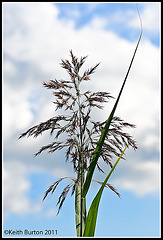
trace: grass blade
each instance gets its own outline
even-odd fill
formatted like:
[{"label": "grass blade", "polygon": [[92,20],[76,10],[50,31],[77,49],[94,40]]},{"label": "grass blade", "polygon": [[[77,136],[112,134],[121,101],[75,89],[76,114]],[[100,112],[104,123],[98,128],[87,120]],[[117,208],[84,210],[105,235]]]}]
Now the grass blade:
[{"label": "grass blade", "polygon": [[84,199],[86,195],[90,186],[92,178],[97,162],[100,155],[100,152],[102,147],[107,133],[109,129],[110,124],[114,115],[116,109],[121,95],[125,84],[129,73],[134,59],[135,55],[141,39],[142,33],[142,22],[141,25],[141,31],[136,47],[132,58],[127,72],[121,88],[118,96],[113,108],[109,117],[107,121],[104,129],[103,130],[100,138],[94,153],[93,158],[88,170],[86,179],[83,190],[82,195],[82,196]]},{"label": "grass blade", "polygon": [[128,146],[129,145],[127,145],[117,160],[107,176],[100,189],[92,202],[92,203],[90,207],[86,221],[85,229],[84,233],[84,237],[93,237],[95,232],[96,223],[98,211],[98,209],[101,197],[103,190],[108,180],[115,168],[125,151]]}]

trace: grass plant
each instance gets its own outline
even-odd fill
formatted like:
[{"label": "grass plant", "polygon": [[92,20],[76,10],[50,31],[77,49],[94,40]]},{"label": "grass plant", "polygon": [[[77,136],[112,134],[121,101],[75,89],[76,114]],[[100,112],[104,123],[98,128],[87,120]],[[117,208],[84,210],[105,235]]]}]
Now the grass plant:
[{"label": "grass plant", "polygon": [[[100,64],[97,64],[89,69],[85,70],[81,76],[80,71],[87,57],[88,56],[82,57],[79,60],[70,50],[70,56],[71,60],[61,60],[61,67],[65,69],[69,75],[69,79],[63,80],[54,79],[47,82],[43,82],[43,86],[53,91],[53,94],[55,98],[54,104],[57,110],[63,110],[64,115],[58,114],[46,121],[34,126],[21,134],[19,138],[32,136],[37,137],[45,131],[50,131],[50,136],[53,136],[53,142],[41,147],[35,155],[36,156],[46,150],[50,153],[64,149],[66,162],[70,162],[73,166],[76,177],[62,177],[53,183],[46,191],[43,200],[44,200],[51,191],[52,195],[62,180],[68,179],[69,183],[65,186],[58,199],[58,214],[61,209],[68,193],[71,188],[71,195],[75,195],[76,236],[81,237],[85,236],[90,237],[94,236],[99,205],[104,188],[107,187],[116,193],[120,198],[120,195],[117,191],[108,181],[112,173],[125,152],[126,148],[130,146],[135,150],[137,148],[135,140],[124,130],[127,128],[134,128],[134,125],[126,122],[119,117],[114,115],[131,68],[142,34],[142,26],[141,31],[132,59],[118,96],[111,112],[107,120],[102,122],[91,119],[92,110],[96,108],[103,110],[103,104],[113,97],[107,92],[93,92],[89,90],[83,92],[81,86],[91,79],[91,76]],[[92,179],[96,166],[104,175],[104,171],[100,165],[101,160],[110,166],[111,170],[103,182],[95,181],[102,185],[92,202],[87,215],[86,204],[86,196],[89,191],[90,184],[94,180]],[[118,158],[114,164],[113,162],[114,156]]]}]

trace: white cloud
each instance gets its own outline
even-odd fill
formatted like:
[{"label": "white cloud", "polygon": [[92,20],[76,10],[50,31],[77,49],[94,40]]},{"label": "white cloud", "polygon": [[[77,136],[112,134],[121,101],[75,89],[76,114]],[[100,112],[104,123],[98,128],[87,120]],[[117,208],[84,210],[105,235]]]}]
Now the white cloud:
[{"label": "white cloud", "polygon": [[58,12],[56,7],[49,3],[27,3],[23,4],[19,3],[15,3],[13,4],[4,4],[4,32],[6,36],[5,40],[3,43],[4,53],[11,57],[13,59],[17,61],[26,61],[30,62],[43,69],[49,71],[49,63],[52,68],[52,64],[54,58],[52,52],[55,54],[54,47],[53,47],[56,43],[61,44],[56,42],[58,39],[56,35],[60,35],[58,31],[63,27],[57,19]]},{"label": "white cloud", "polygon": [[53,206],[53,208],[46,211],[45,216],[47,218],[52,218],[56,217],[57,213],[57,208],[56,210]]},{"label": "white cloud", "polygon": [[152,136],[152,133],[148,135],[147,134],[143,142],[143,146],[148,149],[150,150],[153,149],[158,149],[159,152],[160,148],[160,144],[159,139],[154,133]]},{"label": "white cloud", "polygon": [[5,86],[5,92],[4,96],[5,106],[3,110],[4,110],[4,127],[7,131],[7,138],[10,138],[11,135],[14,130],[16,131],[24,129],[26,126],[30,124],[33,118],[33,115],[31,111],[30,110],[30,104],[27,100],[29,96],[28,95],[30,91],[30,90],[27,89],[27,87],[23,90],[25,91],[17,92],[12,90],[12,88],[11,88],[6,85]]},{"label": "white cloud", "polygon": [[13,75],[17,72],[16,71],[14,64],[13,65],[12,61],[8,60],[4,60],[3,65],[3,70],[6,74]]},{"label": "white cloud", "polygon": [[138,160],[140,161],[127,161],[127,167],[126,165],[127,170],[127,174],[120,177],[121,178],[117,177],[114,181],[111,182],[118,188],[116,189],[121,188],[125,190],[129,191],[137,195],[138,196],[144,196],[148,194],[153,194],[159,191],[160,187],[159,182],[160,184],[160,166],[158,162],[159,161],[154,160],[148,161],[146,162]]},{"label": "white cloud", "polygon": [[4,164],[3,175],[3,205],[5,217],[9,214],[11,213],[22,214],[35,212],[39,212],[41,208],[40,204],[31,202],[30,197],[29,199],[28,193],[31,187],[30,181],[27,178],[28,169],[27,166],[20,161],[14,160],[13,160]]},{"label": "white cloud", "polygon": [[[47,210],[43,207],[48,205],[43,205],[41,200],[44,193],[43,191],[40,200],[40,193],[34,187],[30,181],[30,174],[46,174],[52,177],[56,178],[65,176],[69,175],[68,169],[61,168],[49,169],[41,166],[35,163],[31,165],[31,162],[27,163],[21,160],[10,159],[9,161],[5,161],[3,165],[3,215],[5,218],[14,213],[14,214],[23,215],[31,213],[32,214],[43,214],[47,218],[51,218],[56,216],[57,210],[55,207],[49,209]],[[37,200],[32,200],[30,196],[30,191],[35,189]],[[46,186],[47,188],[50,186]]]},{"label": "white cloud", "polygon": [[59,167],[61,168],[57,167],[52,171],[52,173],[53,175],[58,178],[62,177],[69,176],[69,171],[66,169],[62,167],[63,168]]},{"label": "white cloud", "polygon": [[[144,6],[143,10],[141,12],[141,16],[143,24],[143,29],[154,34],[159,32],[161,22],[160,17],[160,3],[156,2],[158,3],[145,3],[143,4]],[[136,16],[134,17],[136,18],[130,19],[132,20],[128,22],[130,27],[133,27],[140,28],[140,24]]]},{"label": "white cloud", "polygon": [[[158,34],[160,30],[160,26],[161,22],[160,17],[160,3],[156,2],[154,3],[155,2],[151,3],[139,3],[137,4],[142,22],[143,26],[143,35],[144,33],[144,32],[152,34]],[[126,10],[125,12],[122,10],[118,10],[114,12],[109,17],[108,15],[108,20],[109,26],[116,23],[117,24],[122,24],[130,28],[130,29],[137,28],[135,29],[140,29],[140,21],[137,10],[136,5],[133,4],[133,9]]]},{"label": "white cloud", "polygon": [[93,28],[95,30],[101,29],[100,30],[106,27],[107,25],[107,20],[108,19],[104,18],[98,16],[95,16],[90,23],[89,29],[91,26],[91,30]]}]

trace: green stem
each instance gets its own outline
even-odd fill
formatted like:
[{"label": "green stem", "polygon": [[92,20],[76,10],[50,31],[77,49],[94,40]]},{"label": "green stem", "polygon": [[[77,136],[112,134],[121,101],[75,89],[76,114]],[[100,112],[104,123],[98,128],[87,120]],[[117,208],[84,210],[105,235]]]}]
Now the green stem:
[{"label": "green stem", "polygon": [[[76,223],[76,236],[78,237],[82,237],[84,233],[86,220],[86,199],[81,199],[81,184],[80,182],[76,185],[75,198],[75,207]],[[81,205],[82,207],[82,212],[81,209]]]},{"label": "green stem", "polygon": [[76,232],[77,236],[82,237],[84,232],[85,227],[86,215],[86,199],[83,199],[81,195],[83,189],[84,179],[84,169],[83,164],[84,166],[83,157],[83,143],[82,124],[82,116],[80,100],[79,82],[77,78],[76,80],[77,92],[77,97],[79,109],[79,132],[80,130],[79,139],[79,168],[78,177],[79,181],[76,188],[75,204],[76,222]]}]

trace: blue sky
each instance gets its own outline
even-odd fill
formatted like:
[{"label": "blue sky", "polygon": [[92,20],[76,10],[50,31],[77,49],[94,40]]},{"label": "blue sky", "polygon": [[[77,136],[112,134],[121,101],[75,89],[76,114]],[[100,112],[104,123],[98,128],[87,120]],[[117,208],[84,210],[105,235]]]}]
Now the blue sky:
[{"label": "blue sky", "polygon": [[[47,188],[60,177],[74,175],[71,164],[64,161],[64,152],[57,152],[53,156],[45,153],[36,158],[32,156],[43,144],[51,142],[48,132],[38,139],[24,139],[16,141],[20,134],[41,121],[45,121],[56,114],[52,103],[54,99],[51,93],[42,87],[42,82],[55,78],[66,78],[66,74],[59,64],[61,58],[69,58],[69,50],[73,50],[74,54],[78,56],[89,56],[85,64],[86,69],[101,61],[100,66],[86,87],[95,91],[109,91],[116,98],[132,56],[140,31],[140,24],[135,3],[93,3],[3,3],[3,137],[3,230],[36,230],[40,231],[55,230],[53,235],[43,237],[57,237],[75,236],[74,197],[68,196],[58,217],[56,203],[59,195],[66,184],[67,180],[59,185],[55,195],[50,196],[42,203],[42,199]],[[143,24],[143,37],[130,73],[128,83],[125,87],[116,115],[137,126],[136,130],[129,132],[136,138],[139,148],[136,152],[129,150],[126,154],[127,161],[121,161],[109,182],[123,195],[121,200],[111,191],[105,189],[101,200],[95,236],[100,237],[118,236],[123,237],[127,236],[134,237],[160,237],[160,231],[160,99],[160,3],[139,3],[139,9]],[[114,103],[112,99],[101,113],[95,112],[94,117],[101,120],[105,120]],[[94,182],[87,199],[87,209],[99,187]],[[95,178],[103,180],[103,176],[96,172]],[[14,237],[4,233],[3,237]]]}]

